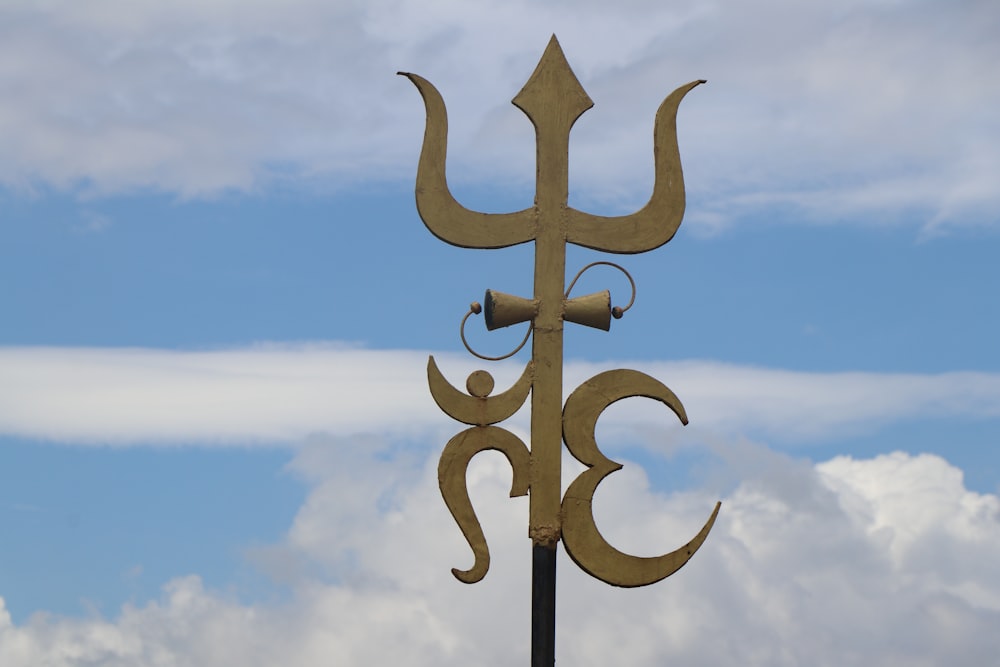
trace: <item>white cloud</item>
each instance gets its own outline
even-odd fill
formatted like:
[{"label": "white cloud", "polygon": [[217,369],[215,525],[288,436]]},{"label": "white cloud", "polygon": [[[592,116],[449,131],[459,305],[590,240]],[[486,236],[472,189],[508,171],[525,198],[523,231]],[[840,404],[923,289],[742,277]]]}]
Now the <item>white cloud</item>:
[{"label": "white cloud", "polygon": [[[838,458],[815,467],[760,449],[771,468],[766,478],[750,474],[723,501],[722,514],[707,542],[688,565],[667,581],[642,589],[618,590],[583,575],[569,559],[560,559],[557,657],[566,664],[693,665],[897,665],[988,664],[1000,646],[994,627],[1000,618],[1000,575],[994,565],[1000,555],[1000,498],[966,491],[958,471],[938,457],[896,454],[866,460]],[[274,547],[270,564],[299,560],[312,564],[312,574],[291,578],[296,593],[287,603],[247,605],[203,587],[196,575],[170,581],[160,600],[123,608],[118,617],[77,619],[38,615],[17,626],[0,606],[0,662],[7,667],[194,665],[302,666],[337,664],[506,665],[528,661],[530,548],[526,536],[526,500],[505,498],[510,475],[500,456],[483,455],[474,461],[468,480],[494,556],[491,570],[482,583],[467,587],[451,579],[450,566],[466,566],[471,557],[437,494],[435,457],[387,458],[386,444],[352,448],[342,441],[317,436],[299,452],[294,465],[315,485],[283,544]],[[627,464],[615,489],[598,495],[603,530],[612,542],[629,552],[647,554],[671,549],[695,532],[716,498],[711,490],[665,495],[650,492],[643,472]]]},{"label": "white cloud", "polygon": [[129,3],[99,0],[84,4],[6,2],[0,12],[0,183],[20,188],[42,184],[106,194],[145,188],[196,197],[230,190],[253,191],[287,179],[331,190],[369,179],[411,180],[422,131],[423,109],[416,91],[392,73],[400,69],[422,73],[440,88],[451,110],[453,174],[462,181],[531,185],[534,155],[530,124],[508,102],[528,77],[550,34],[557,33],[575,70],[598,105],[577,124],[571,150],[573,185],[589,205],[621,210],[638,204],[650,190],[652,117],[660,100],[677,85],[699,77],[711,81],[685,101],[679,121],[691,203],[688,223],[709,230],[755,215],[828,223],[857,218],[873,225],[913,220],[933,232],[955,225],[996,223],[999,130],[992,110],[1000,103],[1000,86],[990,67],[1000,56],[995,33],[996,11],[990,3],[888,3],[872,0],[827,5],[776,0],[751,4],[739,2],[628,3],[494,2],[338,1]]},{"label": "white cloud", "polygon": [[167,350],[78,348],[7,348],[0,352],[4,359],[0,431],[9,434],[74,442],[111,443],[209,441],[233,444],[286,443],[315,431],[358,432],[380,426],[395,435],[434,421],[436,407],[424,391],[426,355],[414,352],[372,351],[334,345],[266,346],[235,350],[180,352]]},{"label": "white cloud", "polygon": [[[391,436],[438,434],[455,424],[435,406],[426,387],[426,352],[403,350],[366,350],[328,342],[200,351],[127,348],[0,347],[0,434],[89,444],[289,444],[318,431],[347,434],[373,432]],[[991,373],[959,372],[935,374],[809,373],[708,362],[608,362],[601,365],[569,361],[565,370],[567,392],[601,370],[632,366],[670,385],[684,403],[692,423],[687,430],[694,436],[737,434],[761,435],[777,441],[796,442],[868,431],[891,422],[919,419],[952,418],[992,419],[1000,416],[1000,376]],[[656,435],[665,442],[671,439],[678,423],[660,406],[649,400],[627,400],[610,407],[600,427]],[[476,368],[468,358],[441,353],[435,356],[453,385],[463,387],[466,374]],[[513,383],[522,370],[514,363],[489,364],[497,379],[497,392]],[[515,428],[528,428],[524,410],[511,421]]]},{"label": "white cloud", "polygon": [[[979,372],[951,372],[935,374],[921,374],[854,372],[814,373],[700,361],[661,363],[640,362],[634,365],[671,386],[685,404],[692,424],[730,432],[762,433],[773,439],[800,441],[859,432],[894,421],[961,417],[968,418],[1000,418],[1000,375]],[[623,404],[623,419],[636,420],[647,403],[641,401]],[[576,364],[573,370],[595,368],[584,364]]]}]

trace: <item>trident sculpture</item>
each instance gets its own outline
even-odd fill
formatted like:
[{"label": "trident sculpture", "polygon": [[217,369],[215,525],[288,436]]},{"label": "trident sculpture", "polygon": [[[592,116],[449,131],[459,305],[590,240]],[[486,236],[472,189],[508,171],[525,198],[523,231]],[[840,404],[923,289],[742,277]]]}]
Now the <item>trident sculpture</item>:
[{"label": "trident sculpture", "polygon": [[[441,409],[451,417],[470,426],[447,442],[439,463],[439,482],[443,498],[474,553],[474,564],[467,570],[452,569],[459,581],[474,584],[486,575],[490,560],[488,546],[467,492],[466,471],[471,458],[481,451],[493,449],[505,454],[513,470],[511,497],[529,495],[529,535],[533,543],[532,624],[532,666],[554,665],[556,544],[562,540],[569,555],[586,573],[620,588],[644,586],[666,578],[683,566],[704,542],[719,512],[719,502],[698,534],[682,547],[658,557],[636,557],[619,551],[605,540],[595,524],[591,502],[597,486],[605,477],[623,466],[603,456],[595,441],[596,420],[608,405],[623,398],[639,396],[660,400],[686,425],[686,411],[677,396],[663,383],[638,371],[621,369],[601,373],[578,386],[562,406],[563,326],[566,321],[609,330],[612,317],[620,318],[626,308],[611,308],[609,292],[570,298],[565,282],[566,243],[614,253],[640,253],[659,247],[672,239],[684,216],[685,196],[676,133],[676,115],[681,99],[702,80],[681,86],[667,97],[657,112],[654,133],[655,183],[650,201],[634,214],[611,218],[590,214],[568,207],[568,140],[574,121],[593,105],[553,36],[531,77],[511,102],[529,116],[536,133],[536,192],[534,206],[514,213],[486,214],[465,209],[451,194],[446,181],[447,118],[444,100],[432,84],[418,75],[400,72],[416,85],[426,105],[426,126],[416,180],[416,204],[420,216],[433,235],[457,247],[494,249],[535,241],[534,296],[529,299],[486,290],[484,319],[489,330],[529,321],[533,355],[519,379],[510,389],[491,396],[495,380],[484,370],[470,374],[464,393],[447,382],[431,356],[427,368],[430,392]],[[519,437],[496,425],[514,414],[531,394],[530,450]],[[561,450],[563,440],[572,455],[587,467],[561,497]],[[473,303],[469,314],[482,312],[480,304]]]}]

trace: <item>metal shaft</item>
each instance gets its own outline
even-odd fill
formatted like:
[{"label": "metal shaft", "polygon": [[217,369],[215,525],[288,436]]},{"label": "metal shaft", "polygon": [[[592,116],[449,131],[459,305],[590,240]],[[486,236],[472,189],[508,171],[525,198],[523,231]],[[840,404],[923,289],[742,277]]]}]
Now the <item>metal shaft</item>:
[{"label": "metal shaft", "polygon": [[538,310],[533,320],[533,355],[535,373],[532,389],[531,438],[531,479],[529,513],[529,533],[533,546],[532,612],[532,667],[553,667],[555,660],[556,549],[561,537],[562,375],[563,371],[563,313],[568,205],[568,146],[570,130],[574,122],[592,103],[572,73],[557,43],[552,40],[535,71],[513,101],[531,118],[536,130],[536,212],[534,297]]},{"label": "metal shaft", "polygon": [[553,91],[574,90],[563,69],[551,66],[559,59],[544,58],[514,102],[531,117],[536,129],[536,152],[537,168],[535,209],[539,218],[535,239],[535,268],[534,297],[539,309],[533,321],[533,360],[536,366],[532,392],[531,435],[531,476],[529,534],[533,547],[532,604],[532,667],[553,667],[555,660],[555,615],[556,549],[561,536],[562,378],[563,367],[563,295],[565,276],[566,219],[568,188],[568,140],[571,126],[586,105],[573,106],[579,96],[561,95],[552,103]]},{"label": "metal shaft", "polygon": [[534,544],[533,550],[532,600],[531,667],[553,667],[555,660],[555,630],[556,626],[555,611],[556,581],[556,544],[550,547]]}]

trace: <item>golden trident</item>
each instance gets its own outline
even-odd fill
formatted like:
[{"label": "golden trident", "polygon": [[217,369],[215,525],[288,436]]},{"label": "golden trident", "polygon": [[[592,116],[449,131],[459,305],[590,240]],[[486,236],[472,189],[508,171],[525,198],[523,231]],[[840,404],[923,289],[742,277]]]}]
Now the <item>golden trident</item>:
[{"label": "golden trident", "polygon": [[[641,253],[669,242],[681,223],[686,203],[676,132],[676,115],[681,99],[703,80],[681,86],[668,96],[657,111],[654,132],[655,185],[649,203],[632,215],[607,217],[589,214],[568,206],[568,142],[572,124],[593,104],[566,61],[554,35],[530,78],[512,102],[530,118],[536,133],[536,192],[534,206],[514,213],[486,214],[465,209],[451,194],[446,180],[447,116],[444,101],[433,85],[418,75],[400,72],[416,85],[426,105],[426,125],[416,180],[416,203],[420,217],[432,233],[447,243],[466,248],[499,248],[535,241],[534,297],[527,299],[487,290],[485,317],[488,330],[531,321],[532,357],[518,381],[508,390],[490,397],[495,381],[485,370],[471,373],[464,393],[447,382],[431,356],[427,365],[430,391],[439,407],[451,417],[471,426],[448,441],[439,463],[439,483],[444,500],[475,554],[474,566],[467,570],[452,569],[455,576],[466,584],[482,580],[489,567],[489,549],[467,492],[466,469],[474,454],[491,449],[504,453],[513,470],[511,497],[529,494],[529,535],[533,542],[533,664],[551,664],[553,651],[555,547],[561,538],[570,557],[590,575],[618,587],[637,587],[657,582],[680,569],[704,542],[719,512],[719,502],[700,532],[684,546],[658,557],[636,557],[617,550],[597,530],[591,504],[596,487],[605,477],[623,466],[603,456],[595,441],[595,421],[612,402],[639,395],[661,401],[686,425],[687,417],[681,401],[666,385],[640,371],[620,369],[599,374],[579,386],[562,406],[563,322],[569,321],[609,330],[611,317],[620,317],[624,309],[611,308],[609,292],[573,298],[564,290],[566,243],[614,253]],[[512,416],[531,394],[530,450],[519,437],[495,424]],[[563,440],[572,455],[587,467],[561,496],[561,450]],[[474,302],[471,312],[481,311]]]}]

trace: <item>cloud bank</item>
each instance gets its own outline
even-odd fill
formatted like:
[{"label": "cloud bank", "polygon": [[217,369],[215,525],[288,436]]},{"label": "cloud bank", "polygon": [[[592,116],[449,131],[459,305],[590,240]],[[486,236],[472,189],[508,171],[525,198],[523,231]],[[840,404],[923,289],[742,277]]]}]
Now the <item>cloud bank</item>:
[{"label": "cloud bank", "polygon": [[12,0],[0,8],[0,184],[29,190],[40,186],[107,195],[146,189],[194,198],[232,191],[255,192],[294,182],[329,192],[366,180],[410,181],[422,135],[423,109],[415,89],[392,73],[400,69],[421,73],[440,88],[452,114],[451,170],[461,188],[484,184],[531,185],[534,154],[530,124],[508,102],[527,79],[552,32],[557,33],[576,72],[597,105],[575,128],[571,151],[573,195],[616,213],[641,203],[651,189],[651,127],[656,106],[675,86],[700,77],[711,81],[685,102],[678,122],[692,205],[688,223],[709,231],[748,217],[829,222],[863,218],[876,225],[910,220],[929,228],[996,223],[1000,134],[995,115],[1000,89],[991,67],[1000,57],[996,9],[988,2],[889,3],[859,0],[831,6],[774,0],[750,5],[739,2],[622,3],[496,2],[337,1],[132,3],[98,0],[83,5]]},{"label": "cloud bank", "polygon": [[[708,541],[687,566],[665,582],[643,589],[618,590],[589,578],[561,557],[557,657],[566,664],[705,665],[793,666],[988,664],[1000,647],[994,628],[1000,619],[1000,574],[994,566],[1000,553],[1000,498],[966,491],[960,472],[938,457],[897,453],[864,460],[841,457],[813,466],[760,448],[756,452],[767,464],[767,479],[750,476],[723,498],[723,511]],[[469,486],[494,555],[486,580],[470,588],[451,579],[450,566],[466,567],[472,558],[437,494],[435,457],[386,457],[387,445],[360,448],[326,437],[315,437],[301,449],[292,465],[313,487],[283,542],[252,554],[260,566],[295,591],[287,603],[240,604],[223,592],[206,589],[195,574],[168,582],[160,599],[123,607],[116,617],[65,618],[41,615],[15,625],[0,604],[0,662],[7,667],[51,667],[185,665],[314,666],[334,664],[509,665],[528,661],[530,549],[526,537],[527,501],[506,499],[510,475],[501,456],[481,455],[470,468]],[[717,496],[709,489],[670,494],[653,493],[639,468],[627,464],[616,489],[596,497],[602,529],[616,547],[645,556],[668,550],[694,535]]]},{"label": "cloud bank", "polygon": [[[330,342],[199,351],[129,348],[3,347],[0,351],[0,435],[85,444],[139,445],[176,443],[214,445],[290,445],[314,433],[377,433],[394,437],[435,434],[456,425],[435,406],[426,387],[427,352],[359,349]],[[569,361],[564,369],[567,392],[598,372],[619,367],[634,367],[665,382],[678,394],[688,411],[691,433],[749,434],[787,443],[855,433],[899,420],[954,417],[990,419],[1000,416],[1000,376],[991,373],[957,372],[935,374],[809,373],[701,361],[592,363]],[[665,438],[680,425],[653,401],[635,399],[618,402],[605,413],[600,425],[621,431],[650,433],[651,428]],[[448,354],[434,355],[452,384],[462,388],[466,374],[477,368],[467,358]],[[513,383],[522,370],[516,363],[489,364],[497,379],[497,392]],[[510,423],[527,431],[523,409]]]}]

